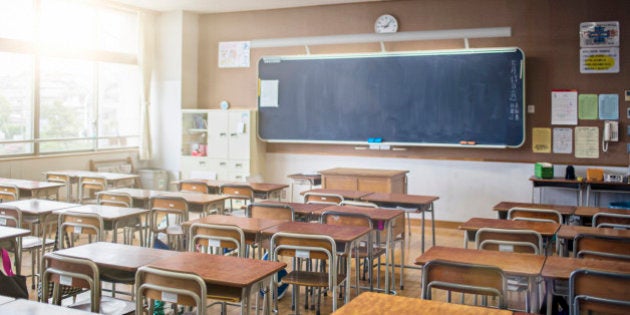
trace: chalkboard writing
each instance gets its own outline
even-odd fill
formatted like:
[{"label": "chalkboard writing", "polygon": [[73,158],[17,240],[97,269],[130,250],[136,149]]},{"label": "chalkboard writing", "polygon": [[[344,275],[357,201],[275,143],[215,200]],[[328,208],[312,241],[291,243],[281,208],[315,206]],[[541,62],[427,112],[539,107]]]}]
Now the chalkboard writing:
[{"label": "chalkboard writing", "polygon": [[[311,142],[363,144],[374,138],[393,145],[420,145],[451,146],[472,145],[484,147],[519,147],[524,142],[525,122],[523,113],[524,103],[524,53],[518,48],[485,50],[465,50],[395,54],[272,57],[262,58],[259,62],[259,79],[262,86],[270,86],[277,90],[261,89],[259,100],[259,135],[261,139],[273,142]],[[270,107],[269,94],[272,100]]]}]

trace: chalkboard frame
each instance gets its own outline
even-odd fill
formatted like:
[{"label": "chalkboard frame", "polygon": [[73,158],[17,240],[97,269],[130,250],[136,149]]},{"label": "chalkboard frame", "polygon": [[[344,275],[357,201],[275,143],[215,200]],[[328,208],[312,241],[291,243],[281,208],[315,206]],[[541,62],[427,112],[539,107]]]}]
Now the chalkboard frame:
[{"label": "chalkboard frame", "polygon": [[[517,148],[522,146],[525,141],[526,133],[525,114],[525,55],[519,47],[505,47],[507,48],[469,49],[383,53],[358,54],[314,55],[280,56],[261,57],[258,64],[259,93],[258,102],[258,135],[261,140],[273,143],[311,143],[334,144],[365,145],[371,142],[380,142],[393,146],[467,147],[482,148]],[[497,65],[491,64],[487,66],[501,66],[500,72],[508,77],[502,77],[497,83],[503,88],[509,84],[509,90],[501,92],[510,94],[510,104],[500,104],[502,112],[508,116],[497,121],[509,125],[504,132],[509,133],[510,140],[505,143],[492,139],[493,143],[487,143],[464,137],[443,141],[410,141],[406,138],[403,142],[391,137],[380,138],[379,134],[359,139],[323,139],[305,137],[295,138],[282,138],[286,135],[291,135],[295,131],[299,134],[299,127],[290,127],[282,132],[282,137],[266,137],[266,130],[287,123],[287,119],[269,118],[271,113],[280,109],[287,109],[289,105],[282,103],[287,91],[282,89],[288,81],[292,84],[293,80],[285,81],[276,77],[269,77],[267,67],[277,65],[283,62],[304,62],[308,63],[341,61],[346,62],[362,62],[373,63],[381,60],[390,61],[395,60],[381,58],[417,58],[422,62],[422,58],[434,58],[439,61],[444,58],[487,58],[484,56],[498,57]],[[279,79],[277,94],[278,107],[262,106],[261,101],[261,81]],[[502,64],[498,65],[498,62],[509,62],[511,66],[510,73],[506,74]],[[347,121],[351,122],[361,119],[354,116],[349,116]],[[298,121],[294,123],[308,125],[311,121]],[[388,110],[384,105],[372,110]],[[289,76],[300,76],[304,73],[285,74]],[[507,102],[502,94],[499,102]],[[500,133],[491,137],[503,137]],[[453,105],[449,105],[449,110],[458,110],[452,109]],[[501,58],[513,58],[506,61]],[[495,62],[491,59],[483,62]],[[451,68],[448,64],[442,68]],[[363,106],[354,104],[350,106]],[[308,103],[301,106],[309,106]]]}]

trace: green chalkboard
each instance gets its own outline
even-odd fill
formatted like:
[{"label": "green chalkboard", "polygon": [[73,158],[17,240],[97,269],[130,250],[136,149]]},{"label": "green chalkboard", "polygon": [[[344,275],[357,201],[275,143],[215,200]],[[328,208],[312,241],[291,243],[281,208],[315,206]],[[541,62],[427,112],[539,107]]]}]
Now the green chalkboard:
[{"label": "green chalkboard", "polygon": [[265,57],[258,62],[260,83],[263,88],[259,97],[259,135],[261,139],[272,142],[298,142],[363,144],[378,137],[383,142],[396,145],[456,146],[473,144],[479,147],[520,147],[525,138],[524,99],[524,53],[518,48],[442,51],[356,55]]}]

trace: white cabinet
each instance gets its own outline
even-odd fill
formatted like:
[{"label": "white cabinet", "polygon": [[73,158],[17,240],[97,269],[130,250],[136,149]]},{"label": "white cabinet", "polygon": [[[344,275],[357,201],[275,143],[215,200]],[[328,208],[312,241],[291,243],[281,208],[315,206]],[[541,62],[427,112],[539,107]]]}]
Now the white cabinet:
[{"label": "white cabinet", "polygon": [[[200,177],[214,179],[236,181],[245,181],[249,175],[263,174],[264,156],[264,145],[256,138],[256,111],[248,110],[182,110],[183,123],[181,173],[183,179]],[[205,123],[195,124],[194,127],[205,126],[207,128],[187,128],[191,121],[200,121],[200,116],[205,119]]]}]

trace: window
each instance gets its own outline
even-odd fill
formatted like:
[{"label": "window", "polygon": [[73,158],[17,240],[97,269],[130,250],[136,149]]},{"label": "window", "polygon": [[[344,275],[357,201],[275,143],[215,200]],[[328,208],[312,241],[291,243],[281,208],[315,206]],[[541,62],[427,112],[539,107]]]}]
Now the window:
[{"label": "window", "polygon": [[0,0],[0,156],[59,153],[137,147],[139,142],[140,120],[140,76],[137,63],[137,13],[110,8],[90,6],[80,1],[64,0],[35,0],[36,6],[30,1]]}]

